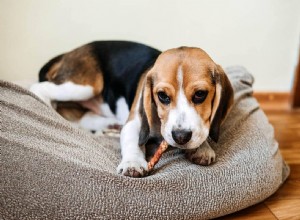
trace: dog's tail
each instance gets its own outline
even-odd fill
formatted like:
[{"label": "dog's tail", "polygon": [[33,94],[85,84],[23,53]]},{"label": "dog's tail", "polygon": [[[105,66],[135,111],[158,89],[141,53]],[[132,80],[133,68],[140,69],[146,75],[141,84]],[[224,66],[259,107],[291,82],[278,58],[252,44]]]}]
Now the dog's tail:
[{"label": "dog's tail", "polygon": [[39,81],[41,82],[50,80],[49,79],[49,73],[52,72],[56,72],[58,64],[61,60],[63,56],[63,54],[55,57],[49,61],[40,69],[39,74]]}]

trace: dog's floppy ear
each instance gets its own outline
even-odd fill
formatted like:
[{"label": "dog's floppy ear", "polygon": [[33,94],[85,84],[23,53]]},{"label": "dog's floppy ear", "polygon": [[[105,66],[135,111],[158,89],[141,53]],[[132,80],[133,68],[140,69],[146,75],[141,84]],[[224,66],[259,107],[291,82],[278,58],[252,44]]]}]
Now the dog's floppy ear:
[{"label": "dog's floppy ear", "polygon": [[213,73],[212,74],[212,78],[215,84],[215,94],[214,99],[212,105],[211,123],[210,128],[209,135],[212,140],[216,142],[218,141],[219,135],[220,126],[225,117],[229,110],[233,102],[233,90],[230,82],[224,71],[221,66],[217,65]]},{"label": "dog's floppy ear", "polygon": [[156,103],[155,103],[152,91],[153,87],[153,82],[152,73],[148,72],[146,76],[145,82],[140,103],[139,111],[141,116],[141,129],[139,135],[139,145],[141,146],[146,144],[150,137],[151,136],[157,136],[160,132],[160,121],[158,117],[157,108]]}]

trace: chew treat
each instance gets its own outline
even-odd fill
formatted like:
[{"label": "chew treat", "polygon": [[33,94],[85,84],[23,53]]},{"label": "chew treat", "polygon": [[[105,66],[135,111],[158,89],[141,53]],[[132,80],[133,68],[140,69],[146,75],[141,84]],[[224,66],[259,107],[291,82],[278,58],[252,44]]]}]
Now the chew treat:
[{"label": "chew treat", "polygon": [[166,141],[162,141],[159,146],[153,157],[152,157],[148,163],[148,171],[154,170],[153,169],[155,165],[159,160],[164,152],[165,152],[168,147],[168,143]]}]

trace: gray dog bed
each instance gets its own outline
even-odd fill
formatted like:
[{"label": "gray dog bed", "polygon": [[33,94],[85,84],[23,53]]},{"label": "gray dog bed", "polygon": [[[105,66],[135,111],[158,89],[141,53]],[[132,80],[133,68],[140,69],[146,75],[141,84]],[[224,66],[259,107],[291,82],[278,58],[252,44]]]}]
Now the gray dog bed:
[{"label": "gray dog bed", "polygon": [[155,168],[155,172],[150,176],[138,179],[121,176],[116,173],[116,168],[121,159],[118,138],[98,137],[75,127],[64,119],[27,90],[7,82],[0,82],[1,149],[0,192],[0,216],[5,219],[172,219],[206,219],[225,215],[242,209],[262,201],[275,192],[288,176],[289,169],[281,157],[272,127],[256,101],[252,96],[253,77],[242,67],[233,67],[226,70],[235,91],[235,103],[232,110],[221,129],[222,132],[218,144],[211,143],[217,155],[217,162],[210,166],[195,165],[188,161],[181,150],[177,149],[166,152]]}]

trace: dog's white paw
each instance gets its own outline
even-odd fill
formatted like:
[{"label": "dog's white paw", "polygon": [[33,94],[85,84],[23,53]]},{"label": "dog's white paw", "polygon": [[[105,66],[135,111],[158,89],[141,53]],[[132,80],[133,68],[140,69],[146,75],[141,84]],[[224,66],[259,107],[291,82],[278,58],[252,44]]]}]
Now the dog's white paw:
[{"label": "dog's white paw", "polygon": [[209,146],[210,147],[205,146],[201,146],[195,150],[186,152],[186,155],[188,159],[192,162],[196,164],[203,165],[207,166],[216,161],[216,155],[213,149]]},{"label": "dog's white paw", "polygon": [[135,177],[142,177],[146,175],[148,173],[147,162],[144,158],[137,158],[133,160],[125,160],[121,162],[117,169],[118,173],[124,175],[124,176]]},{"label": "dog's white paw", "polygon": [[36,83],[32,85],[31,86],[29,90],[36,95],[45,103],[50,106],[52,106],[51,101],[51,99],[50,98],[45,96],[44,93],[43,89],[45,89],[38,83]]}]

